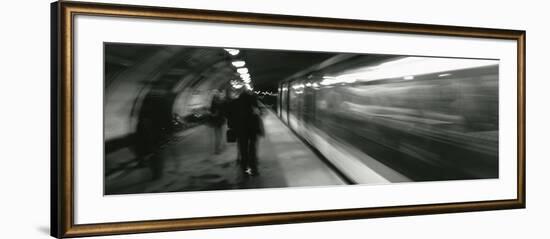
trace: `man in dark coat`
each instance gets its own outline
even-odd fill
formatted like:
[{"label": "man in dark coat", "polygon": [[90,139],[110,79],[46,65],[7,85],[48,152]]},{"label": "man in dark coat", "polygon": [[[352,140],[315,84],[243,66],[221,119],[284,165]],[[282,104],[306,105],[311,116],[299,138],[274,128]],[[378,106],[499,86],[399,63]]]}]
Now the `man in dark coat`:
[{"label": "man in dark coat", "polygon": [[235,131],[237,138],[237,142],[239,151],[241,167],[246,174],[253,175],[258,175],[258,169],[257,146],[258,136],[263,135],[263,125],[261,117],[261,112],[256,95],[251,90],[244,90],[239,96],[239,97],[232,102],[232,126]]}]

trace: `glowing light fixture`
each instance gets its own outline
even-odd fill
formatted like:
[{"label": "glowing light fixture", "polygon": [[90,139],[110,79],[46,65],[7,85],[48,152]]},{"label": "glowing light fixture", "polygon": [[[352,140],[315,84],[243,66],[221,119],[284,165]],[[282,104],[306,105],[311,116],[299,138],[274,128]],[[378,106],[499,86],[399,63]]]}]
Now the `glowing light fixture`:
[{"label": "glowing light fixture", "polygon": [[414,76],[406,76],[402,78],[405,80],[410,80],[414,79]]},{"label": "glowing light fixture", "polygon": [[442,74],[438,75],[438,77],[444,77],[452,75],[453,74],[447,73]]},{"label": "glowing light fixture", "polygon": [[238,68],[237,71],[238,73],[243,74],[247,74],[248,73],[248,69],[245,67],[241,68]]},{"label": "glowing light fixture", "polygon": [[232,65],[236,67],[241,67],[245,66],[246,62],[245,64],[245,61],[234,61],[233,60]]},{"label": "glowing light fixture", "polygon": [[227,48],[229,49],[223,49],[229,53],[229,54],[234,56],[239,54],[240,51],[237,49],[231,49]]}]

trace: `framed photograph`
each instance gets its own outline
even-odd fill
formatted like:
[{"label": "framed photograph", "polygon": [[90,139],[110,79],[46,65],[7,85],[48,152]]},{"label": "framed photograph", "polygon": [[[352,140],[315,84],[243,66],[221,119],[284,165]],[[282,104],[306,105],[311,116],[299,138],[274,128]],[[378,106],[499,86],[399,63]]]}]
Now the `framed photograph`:
[{"label": "framed photograph", "polygon": [[342,19],[62,1],[51,4],[52,71],[51,230],[55,238],[213,228],[506,209],[525,208],[525,31]]}]

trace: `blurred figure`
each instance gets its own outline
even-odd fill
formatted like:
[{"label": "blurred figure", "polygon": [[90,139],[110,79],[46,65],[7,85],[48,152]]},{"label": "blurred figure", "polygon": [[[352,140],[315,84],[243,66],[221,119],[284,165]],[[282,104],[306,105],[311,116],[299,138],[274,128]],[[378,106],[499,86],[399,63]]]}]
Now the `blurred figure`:
[{"label": "blurred figure", "polygon": [[160,179],[163,175],[164,163],[164,158],[160,157],[159,154],[164,144],[169,140],[171,133],[173,116],[171,110],[171,106],[173,102],[173,97],[169,96],[156,94],[155,92],[150,92],[145,96],[139,112],[136,133],[134,137],[134,149],[138,156],[138,162],[140,166],[147,166],[150,168],[152,175],[152,180]]},{"label": "blurred figure", "polygon": [[244,173],[254,176],[259,174],[258,169],[257,146],[258,136],[263,135],[264,133],[263,125],[261,117],[262,112],[261,112],[256,95],[251,90],[242,90],[238,98],[232,102],[231,111],[231,125],[235,131],[237,137],[237,141],[240,159],[240,166]]},{"label": "blurred figure", "polygon": [[210,107],[210,123],[214,131],[214,153],[219,154],[222,150],[223,145],[222,144],[222,132],[223,126],[225,122],[224,113],[224,108],[225,102],[223,93],[216,90],[214,90],[212,99]]}]

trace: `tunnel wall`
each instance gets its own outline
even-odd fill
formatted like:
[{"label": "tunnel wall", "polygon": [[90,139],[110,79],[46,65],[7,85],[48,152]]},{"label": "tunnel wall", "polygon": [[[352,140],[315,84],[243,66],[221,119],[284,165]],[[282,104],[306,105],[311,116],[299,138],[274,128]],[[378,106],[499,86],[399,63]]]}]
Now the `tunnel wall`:
[{"label": "tunnel wall", "polygon": [[137,122],[136,118],[137,112],[145,96],[149,91],[151,87],[150,83],[158,79],[166,69],[166,65],[177,55],[178,51],[174,48],[167,47],[153,55],[136,63],[125,70],[114,79],[110,79],[111,84],[105,89],[104,104],[104,130],[105,134],[104,136],[106,141],[127,136],[135,131]]}]

